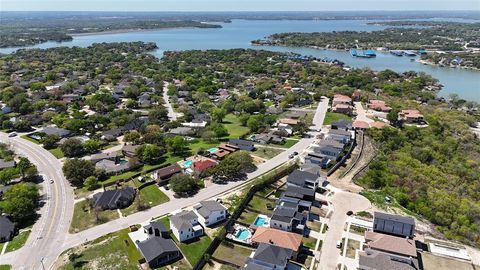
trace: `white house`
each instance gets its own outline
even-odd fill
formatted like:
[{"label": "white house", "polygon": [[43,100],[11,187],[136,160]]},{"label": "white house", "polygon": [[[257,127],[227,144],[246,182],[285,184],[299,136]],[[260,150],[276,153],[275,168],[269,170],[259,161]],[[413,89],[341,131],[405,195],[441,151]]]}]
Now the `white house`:
[{"label": "white house", "polygon": [[183,211],[170,217],[170,227],[175,237],[181,242],[187,241],[187,240],[201,236],[204,233],[203,228],[198,221],[198,216],[192,211]]},{"label": "white house", "polygon": [[222,221],[226,219],[227,213],[227,208],[218,202],[214,201],[201,201],[199,204],[195,205],[193,210],[198,217],[199,222],[202,226],[207,227]]}]

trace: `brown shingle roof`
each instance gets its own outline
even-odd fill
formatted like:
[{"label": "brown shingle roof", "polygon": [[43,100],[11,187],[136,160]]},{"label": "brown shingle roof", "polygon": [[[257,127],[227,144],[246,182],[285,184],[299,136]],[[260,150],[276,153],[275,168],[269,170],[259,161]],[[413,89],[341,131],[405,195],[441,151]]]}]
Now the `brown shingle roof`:
[{"label": "brown shingle roof", "polygon": [[252,238],[252,241],[258,243],[263,243],[272,244],[284,248],[290,249],[294,251],[298,251],[302,241],[302,236],[298,234],[284,231],[270,228],[263,227],[259,227],[255,232]]},{"label": "brown shingle roof", "polygon": [[410,256],[416,258],[417,254],[416,248],[414,240],[400,237],[392,236],[375,232],[367,231],[365,234],[365,239],[366,243],[371,249],[406,256]]}]

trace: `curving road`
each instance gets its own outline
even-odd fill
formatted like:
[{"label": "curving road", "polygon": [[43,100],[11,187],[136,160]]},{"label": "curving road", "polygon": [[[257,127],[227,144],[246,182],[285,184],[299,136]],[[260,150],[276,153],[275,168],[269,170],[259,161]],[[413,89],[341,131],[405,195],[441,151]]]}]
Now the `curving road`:
[{"label": "curving road", "polygon": [[[44,268],[48,269],[58,257],[57,248],[63,245],[73,213],[74,198],[73,189],[66,180],[62,172],[62,165],[60,161],[53,156],[50,152],[31,142],[18,137],[10,138],[4,133],[0,133],[0,141],[11,145],[15,152],[22,156],[28,157],[29,160],[36,165],[39,172],[45,180],[41,185],[40,193],[44,198],[44,204],[38,212],[40,216],[32,228],[32,231],[24,247],[16,251],[4,254],[0,256],[0,264],[8,264],[12,265],[12,269],[30,269],[35,270]],[[50,180],[55,180],[51,184]]]},{"label": "curving road", "polygon": [[[49,152],[38,145],[17,137],[9,139],[5,133],[0,133],[0,141],[10,143],[18,154],[26,156],[36,165],[39,171],[48,180],[43,183],[43,192],[46,197],[45,204],[40,211],[41,216],[33,227],[32,232],[25,246],[17,251],[0,255],[0,264],[10,264],[15,269],[28,270],[50,269],[57,258],[64,250],[76,246],[104,235],[150,219],[164,215],[176,210],[194,205],[200,201],[208,199],[233,190],[247,183],[243,181],[235,182],[230,182],[224,185],[213,185],[200,191],[194,196],[189,198],[173,199],[168,202],[144,211],[111,221],[75,234],[68,233],[69,226],[73,215],[74,198],[73,189],[63,176],[61,162]],[[303,153],[314,142],[317,132],[313,131],[311,137],[301,139],[295,145],[271,159],[259,165],[256,171],[248,174],[248,179],[254,178],[269,171],[290,160],[288,156],[294,152]],[[318,104],[314,119],[315,130],[321,128],[328,106],[328,98]],[[54,179],[54,183],[50,185],[50,179]]]}]

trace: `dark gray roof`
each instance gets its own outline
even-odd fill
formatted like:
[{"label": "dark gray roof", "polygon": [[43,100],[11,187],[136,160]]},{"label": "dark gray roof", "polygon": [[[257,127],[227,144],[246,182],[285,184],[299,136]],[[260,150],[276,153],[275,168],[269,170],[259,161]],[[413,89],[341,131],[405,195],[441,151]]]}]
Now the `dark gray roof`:
[{"label": "dark gray roof", "polygon": [[407,237],[413,237],[414,232],[415,228],[415,220],[410,217],[397,215],[393,215],[380,212],[374,212],[374,226],[373,228],[375,232],[379,232],[401,236]]},{"label": "dark gray roof", "polygon": [[306,196],[314,197],[315,195],[315,190],[307,188],[304,188],[296,186],[287,186],[287,188],[284,194],[289,197],[298,198],[303,199],[305,195]]},{"label": "dark gray roof", "polygon": [[147,230],[149,230],[151,227],[154,230],[158,230],[160,233],[165,232],[169,232],[169,231],[163,224],[163,223],[156,221],[158,222],[151,222],[147,225],[143,227]]},{"label": "dark gray roof", "polygon": [[253,142],[248,140],[238,139],[230,139],[229,142],[229,144],[238,145],[249,146],[253,146]]},{"label": "dark gray roof", "polygon": [[179,252],[179,250],[175,244],[172,239],[166,239],[159,237],[152,237],[144,241],[137,243],[139,249],[143,256],[146,260],[148,262],[152,261],[160,256],[165,253],[170,252]]},{"label": "dark gray roof", "polygon": [[361,269],[376,270],[383,270],[387,269],[392,270],[416,270],[420,269],[418,260],[414,258],[410,258],[398,256],[368,249],[363,252],[359,252],[359,264]]},{"label": "dark gray roof", "polygon": [[338,129],[331,129],[329,132],[329,134],[336,135],[347,136],[351,137],[351,133],[349,131]]},{"label": "dark gray roof", "polygon": [[268,263],[282,266],[286,266],[289,260],[293,254],[292,250],[265,243],[260,243],[253,257],[254,260],[262,261]]},{"label": "dark gray roof", "polygon": [[193,220],[196,220],[197,218],[196,214],[192,211],[183,211],[181,212],[176,214],[170,217],[170,220],[175,227],[176,228],[180,231],[180,230],[184,230],[193,227]]},{"label": "dark gray roof", "polygon": [[352,127],[352,122],[351,120],[343,119],[339,119],[341,120],[333,121],[331,125],[340,128],[346,128],[351,129]]},{"label": "dark gray roof", "polygon": [[328,139],[324,139],[319,142],[319,146],[329,146],[335,148],[337,148],[343,150],[345,146],[346,145],[342,143],[334,140]]},{"label": "dark gray roof", "polygon": [[1,238],[6,239],[10,239],[10,237],[14,234],[15,230],[15,226],[13,222],[9,221],[11,220],[5,216],[1,215],[3,216],[0,216],[0,240]]},{"label": "dark gray roof", "polygon": [[108,208],[116,208],[117,204],[117,202],[123,201],[124,202],[132,201],[135,197],[135,189],[131,187],[127,187],[125,188],[118,189],[112,190],[107,190],[107,191],[95,194],[93,197],[95,201],[95,207]]},{"label": "dark gray roof", "polygon": [[297,185],[302,186],[305,184],[306,180],[315,181],[317,180],[319,176],[315,174],[308,172],[305,171],[295,170],[288,176],[287,181],[288,182]]},{"label": "dark gray roof", "polygon": [[206,218],[207,217],[213,212],[218,211],[222,211],[227,209],[223,206],[223,205],[216,201],[201,201],[198,206],[195,206],[195,210],[201,215]]},{"label": "dark gray roof", "polygon": [[246,266],[245,266],[239,269],[242,270],[271,270],[271,268],[258,264],[252,261],[249,261]]},{"label": "dark gray roof", "polygon": [[15,167],[15,161],[11,160],[13,161],[5,161],[4,159],[0,159],[0,169],[3,169]]},{"label": "dark gray roof", "polygon": [[325,152],[330,154],[330,153],[338,156],[342,151],[341,149],[336,148],[329,145],[322,145],[318,147],[315,147],[314,150],[316,152],[321,152],[319,153]]},{"label": "dark gray roof", "polygon": [[72,133],[68,130],[56,127],[51,126],[47,126],[40,130],[39,132],[44,133],[48,135],[56,135],[61,138],[66,137]]}]

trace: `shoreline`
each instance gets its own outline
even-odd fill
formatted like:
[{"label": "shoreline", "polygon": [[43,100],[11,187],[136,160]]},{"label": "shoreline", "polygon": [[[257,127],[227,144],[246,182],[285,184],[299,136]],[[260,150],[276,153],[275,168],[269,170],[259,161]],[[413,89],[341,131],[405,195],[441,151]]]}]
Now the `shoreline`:
[{"label": "shoreline", "polygon": [[[276,44],[260,44],[251,42],[252,47],[253,46],[260,46],[281,47],[302,48],[306,48],[318,50],[325,50],[332,51],[343,52],[343,51],[347,52],[350,50],[342,49],[336,49],[317,46],[313,45],[297,46],[288,45]],[[436,67],[454,69],[459,69],[475,71],[480,72],[480,68],[471,67],[459,66],[441,66],[440,64],[434,63],[433,62],[420,59],[417,59],[414,61],[420,64]],[[387,53],[390,51],[374,50],[377,52],[383,53]]]},{"label": "shoreline", "polygon": [[118,34],[127,33],[144,32],[148,32],[165,30],[180,29],[219,29],[223,27],[201,27],[189,26],[185,26],[183,27],[166,27],[150,29],[120,29],[116,30],[100,31],[95,32],[73,33],[66,33],[72,37],[93,36],[101,35]]}]

